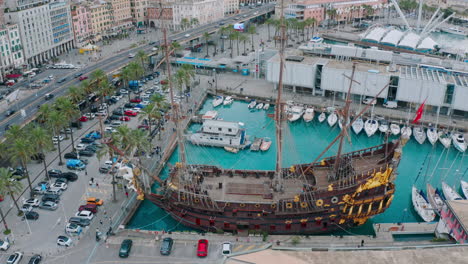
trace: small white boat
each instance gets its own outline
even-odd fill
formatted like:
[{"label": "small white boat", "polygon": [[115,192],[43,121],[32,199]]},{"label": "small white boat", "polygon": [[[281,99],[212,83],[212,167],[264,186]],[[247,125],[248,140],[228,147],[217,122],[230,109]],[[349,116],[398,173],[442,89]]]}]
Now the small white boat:
[{"label": "small white boat", "polygon": [[352,128],[355,133],[358,134],[361,132],[364,127],[364,122],[361,117],[358,117],[352,125]]},{"label": "small white boat", "polygon": [[438,189],[434,189],[431,184],[428,183],[426,188],[427,196],[429,202],[434,210],[436,210],[439,214],[444,204],[441,193],[440,192]]},{"label": "small white boat", "polygon": [[272,143],[271,139],[267,137],[265,138],[264,138],[262,143],[260,147],[260,150],[263,151],[267,151],[270,147]]},{"label": "small white boat", "polygon": [[423,144],[426,139],[426,133],[424,131],[423,127],[419,126],[417,126],[413,128],[413,135],[416,140],[419,144]]},{"label": "small white boat", "polygon": [[213,103],[213,107],[216,107],[222,104],[223,104],[224,98],[223,96],[215,96],[217,97],[213,100],[212,105]]},{"label": "small white boat", "polygon": [[388,122],[384,120],[380,122],[379,131],[382,133],[387,133],[387,132],[389,129]]},{"label": "small white boat", "polygon": [[338,119],[338,117],[336,113],[334,112],[333,112],[328,116],[327,121],[330,127],[332,127],[337,123]]},{"label": "small white boat", "polygon": [[437,141],[439,137],[437,131],[438,130],[432,127],[431,127],[429,128],[428,128],[426,132],[427,136],[428,139],[431,144],[434,145]]},{"label": "small white boat", "polygon": [[465,152],[467,148],[467,144],[465,141],[464,135],[460,133],[455,133],[452,135],[453,143],[454,147],[459,151],[463,153]]},{"label": "small white boat", "polygon": [[263,138],[255,138],[253,142],[250,146],[250,150],[252,151],[256,151],[260,150],[260,147],[263,141]]},{"label": "small white boat", "polygon": [[223,104],[224,105],[230,105],[232,104],[234,100],[231,96],[228,96],[224,99]]},{"label": "small white boat", "polygon": [[212,120],[214,119],[218,116],[218,112],[213,110],[209,110],[211,111],[207,111],[202,117],[203,120]]},{"label": "small white boat", "polygon": [[324,120],[325,122],[326,116],[325,112],[321,112],[322,113],[318,116],[318,120],[321,124]]},{"label": "small white boat", "polygon": [[301,118],[304,113],[304,107],[296,105],[289,108],[288,119],[291,122],[297,121],[300,117]]},{"label": "small white boat", "polygon": [[418,190],[414,185],[412,188],[412,200],[413,206],[415,210],[422,219],[426,222],[431,222],[435,219],[436,215],[432,209],[429,203],[426,199],[423,192]]},{"label": "small white boat", "polygon": [[364,128],[364,129],[368,137],[369,137],[375,134],[378,129],[379,126],[378,121],[372,119],[368,119],[365,121]]},{"label": "small white boat", "polygon": [[251,109],[255,108],[256,104],[257,104],[255,99],[253,99],[253,101],[252,99],[248,105],[248,108]]},{"label": "small white boat", "polygon": [[263,109],[264,104],[262,103],[260,103],[256,105],[256,109],[260,110]]},{"label": "small white boat", "polygon": [[409,139],[410,138],[412,134],[412,130],[411,127],[407,126],[403,126],[401,129],[401,135],[404,137]]},{"label": "small white boat", "polygon": [[392,134],[392,135],[397,136],[399,133],[400,135],[400,126],[398,124],[392,123],[390,126],[390,130]]},{"label": "small white boat", "polygon": [[265,103],[265,105],[263,107],[264,110],[268,110],[270,108],[270,104],[269,103]]},{"label": "small white boat", "polygon": [[238,148],[230,147],[225,146],[224,149],[229,152],[234,153],[234,154],[239,152],[239,149]]},{"label": "small white boat", "polygon": [[303,118],[305,122],[309,122],[313,120],[314,116],[314,109],[312,108],[306,108],[305,112],[303,116]]},{"label": "small white boat", "polygon": [[444,132],[440,131],[438,132],[439,140],[441,143],[445,148],[449,148],[451,145],[452,140],[451,133],[449,132]]},{"label": "small white boat", "polygon": [[467,200],[468,198],[468,182],[467,182],[463,180],[461,180],[461,188],[464,195]]},{"label": "small white boat", "polygon": [[444,195],[446,198],[446,199],[451,201],[456,200],[463,200],[459,193],[458,193],[452,188],[447,184],[444,182],[442,182],[442,188]]}]

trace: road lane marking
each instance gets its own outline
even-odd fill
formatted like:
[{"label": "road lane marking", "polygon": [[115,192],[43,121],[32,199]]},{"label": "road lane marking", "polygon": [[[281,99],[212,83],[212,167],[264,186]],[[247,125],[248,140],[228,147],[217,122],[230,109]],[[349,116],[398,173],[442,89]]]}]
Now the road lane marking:
[{"label": "road lane marking", "polygon": [[236,246],[233,251],[236,252],[237,251],[241,251],[239,250],[245,246],[246,245],[241,244],[241,245]]},{"label": "road lane marking", "polygon": [[257,245],[254,244],[249,246],[244,250],[242,251],[248,251],[256,247]]}]

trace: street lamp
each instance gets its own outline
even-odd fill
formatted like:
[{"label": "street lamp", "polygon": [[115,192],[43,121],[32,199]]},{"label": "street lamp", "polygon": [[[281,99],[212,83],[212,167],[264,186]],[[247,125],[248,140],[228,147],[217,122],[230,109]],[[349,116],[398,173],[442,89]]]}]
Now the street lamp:
[{"label": "street lamp", "polygon": [[215,79],[215,94],[217,94],[217,74],[216,69],[213,69],[213,71]]}]

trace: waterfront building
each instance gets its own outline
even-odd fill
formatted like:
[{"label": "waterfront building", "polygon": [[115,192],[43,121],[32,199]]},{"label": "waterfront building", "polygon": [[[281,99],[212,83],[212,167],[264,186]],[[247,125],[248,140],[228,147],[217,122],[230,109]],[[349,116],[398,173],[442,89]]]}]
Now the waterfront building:
[{"label": "waterfront building", "polygon": [[224,0],[224,14],[226,15],[235,14],[239,12],[239,0]]},{"label": "waterfront building", "polygon": [[24,57],[23,50],[20,37],[19,29],[16,24],[2,24],[0,27],[0,82],[6,81],[5,76],[12,73],[16,69],[21,70],[24,63]]},{"label": "waterfront building", "polygon": [[468,243],[468,200],[456,200],[450,201],[446,200],[444,205],[441,211],[441,219],[438,224],[437,230],[442,234],[447,234],[457,242],[457,243],[464,244]]},{"label": "waterfront building", "polygon": [[146,22],[147,13],[147,9],[149,4],[149,0],[130,0],[131,6],[131,15],[134,26],[135,25],[138,27],[145,26]]},{"label": "waterfront building", "polygon": [[82,47],[88,44],[90,40],[92,40],[93,33],[92,26],[90,22],[90,18],[91,14],[88,9],[87,5],[81,5],[73,4],[71,7],[71,12],[73,24],[74,31],[74,35],[75,43],[76,47]]},{"label": "waterfront building", "polygon": [[[335,96],[344,100],[350,82],[345,76],[350,76],[352,65],[352,60],[359,60],[354,79],[360,84],[354,85],[352,91],[353,99],[358,102],[362,98],[367,96],[372,97],[377,95],[380,90],[389,84],[379,96],[377,101],[380,105],[385,101],[397,101],[399,106],[417,107],[421,103],[426,102],[426,111],[439,114],[463,116],[468,116],[468,106],[463,98],[468,97],[468,75],[463,65],[454,61],[443,61],[416,55],[413,62],[403,55],[395,54],[389,51],[334,45],[321,51],[321,57],[305,56],[298,52],[290,51],[286,57],[284,77],[283,81],[285,89],[295,92],[308,93],[313,95],[330,97]],[[276,85],[278,84],[279,65],[279,56],[275,55],[267,61],[266,74],[266,80]],[[439,65],[452,65],[450,70]]]},{"label": "waterfront building", "polygon": [[4,0],[0,0],[0,25],[4,25],[5,24],[4,20],[5,22],[4,17]]},{"label": "waterfront building", "polygon": [[111,22],[112,25],[110,29],[113,32],[117,32],[124,29],[132,27],[132,16],[131,1],[129,0],[110,0],[109,2],[110,6],[110,10]]},{"label": "waterfront building", "polygon": [[201,25],[217,21],[224,17],[224,0],[182,0],[180,1],[175,1],[172,3],[173,15],[173,24],[175,29],[181,29],[187,26],[183,24],[184,19],[197,24]]},{"label": "waterfront building", "polygon": [[57,2],[49,3],[49,1],[6,1],[5,17],[6,21],[12,24],[18,24],[21,40],[23,46],[25,59],[30,65],[35,66],[41,64],[62,53],[70,50],[73,46],[73,34],[72,23],[69,4],[65,2]]},{"label": "waterfront building", "polygon": [[173,18],[173,9],[171,4],[167,4],[167,2],[163,4],[163,9],[161,13],[160,5],[157,3],[151,3],[149,7],[148,5],[147,12],[147,23],[150,27],[157,28],[162,28],[163,26],[169,29],[174,29]]},{"label": "waterfront building", "polygon": [[99,41],[104,37],[102,36],[107,36],[112,25],[112,16],[111,5],[107,3],[103,2],[104,3],[89,5],[89,11],[91,14],[90,19],[91,17],[91,26],[93,33],[93,41]]}]

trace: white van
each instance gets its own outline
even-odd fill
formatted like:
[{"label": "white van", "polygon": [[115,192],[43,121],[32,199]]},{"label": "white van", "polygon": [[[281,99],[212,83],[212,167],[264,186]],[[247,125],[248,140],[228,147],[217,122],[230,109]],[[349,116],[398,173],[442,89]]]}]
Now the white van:
[{"label": "white van", "polygon": [[230,242],[224,242],[222,246],[222,255],[230,255],[231,253],[231,247],[232,247]]},{"label": "white van", "polygon": [[397,102],[395,101],[388,101],[382,105],[387,108],[397,108],[398,106],[397,107]]},{"label": "white van", "polygon": [[110,126],[113,127],[118,127],[122,125],[122,122],[120,121],[116,121],[112,122]]}]

